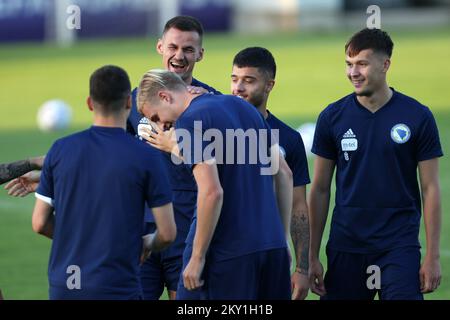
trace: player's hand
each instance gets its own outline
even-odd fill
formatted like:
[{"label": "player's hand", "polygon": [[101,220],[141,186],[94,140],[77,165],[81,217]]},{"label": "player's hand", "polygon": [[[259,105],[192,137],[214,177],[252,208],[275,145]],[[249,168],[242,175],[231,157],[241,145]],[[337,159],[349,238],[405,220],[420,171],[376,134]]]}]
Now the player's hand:
[{"label": "player's hand", "polygon": [[317,259],[312,259],[310,260],[309,271],[309,280],[311,291],[316,294],[320,296],[322,296],[326,294],[326,292],[323,277],[323,267],[319,260]]},{"label": "player's hand", "polygon": [[147,248],[144,246],[143,247],[140,259],[140,265],[143,265],[148,258],[150,257],[151,253],[151,251]]},{"label": "player's hand", "polygon": [[173,149],[176,145],[175,131],[173,127],[168,130],[164,131],[156,125],[153,125],[155,132],[145,128],[142,130],[149,135],[142,136],[149,144],[158,149],[168,153],[171,153]]},{"label": "player's hand", "polygon": [[441,270],[440,263],[438,258],[430,258],[427,256],[425,256],[424,260],[419,272],[420,278],[420,284],[421,292],[425,294],[430,293],[437,289],[440,284],[441,280]]},{"label": "player's hand", "polygon": [[191,86],[187,86],[187,89],[189,93],[194,94],[203,94],[208,93],[210,92],[206,89],[202,87]]},{"label": "player's hand", "polygon": [[194,290],[199,288],[204,285],[204,280],[200,279],[204,266],[205,262],[205,258],[199,258],[191,257],[188,264],[183,272],[183,279],[184,287],[188,290]]},{"label": "player's hand", "polygon": [[35,192],[39,184],[41,171],[31,171],[18,178],[12,180],[6,184],[4,188],[8,191],[8,195],[16,197],[24,197],[30,193]]},{"label": "player's hand", "polygon": [[307,270],[305,273],[301,273],[297,270],[292,274],[291,279],[292,300],[303,300],[307,297],[309,289],[309,278],[307,272]]}]

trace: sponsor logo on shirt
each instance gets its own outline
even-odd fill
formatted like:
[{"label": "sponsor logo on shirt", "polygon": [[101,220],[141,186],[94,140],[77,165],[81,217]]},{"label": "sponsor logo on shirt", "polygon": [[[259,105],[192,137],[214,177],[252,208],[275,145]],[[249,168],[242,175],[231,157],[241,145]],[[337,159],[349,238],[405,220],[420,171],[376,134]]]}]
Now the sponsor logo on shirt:
[{"label": "sponsor logo on shirt", "polygon": [[400,123],[393,126],[390,134],[393,141],[399,144],[401,144],[405,143],[410,139],[411,133],[411,132],[408,126],[404,124]]},{"label": "sponsor logo on shirt", "polygon": [[356,136],[351,128],[344,133],[343,138],[341,141],[341,147],[343,152],[344,150],[344,159],[349,162],[349,156],[348,152],[351,151],[356,151],[358,148],[358,141],[356,138]]},{"label": "sponsor logo on shirt", "polygon": [[343,138],[355,138],[356,136],[352,130],[351,127],[345,134],[344,132]]}]

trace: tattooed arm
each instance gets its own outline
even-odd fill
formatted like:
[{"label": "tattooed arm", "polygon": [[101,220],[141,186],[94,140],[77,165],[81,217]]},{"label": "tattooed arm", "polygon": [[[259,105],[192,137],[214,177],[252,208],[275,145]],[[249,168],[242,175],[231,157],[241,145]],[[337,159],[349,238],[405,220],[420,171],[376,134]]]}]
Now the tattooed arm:
[{"label": "tattooed arm", "polygon": [[30,171],[34,170],[38,170],[42,168],[45,156],[37,157],[4,164],[0,164],[0,185],[6,182],[19,177]]},{"label": "tattooed arm", "polygon": [[291,226],[291,235],[295,251],[296,259],[296,269],[291,278],[291,282],[293,290],[292,295],[292,299],[297,300],[302,300],[306,298],[309,288],[308,272],[309,266],[309,226],[308,209],[306,199],[306,186],[299,186],[294,188],[293,197],[293,206]]}]

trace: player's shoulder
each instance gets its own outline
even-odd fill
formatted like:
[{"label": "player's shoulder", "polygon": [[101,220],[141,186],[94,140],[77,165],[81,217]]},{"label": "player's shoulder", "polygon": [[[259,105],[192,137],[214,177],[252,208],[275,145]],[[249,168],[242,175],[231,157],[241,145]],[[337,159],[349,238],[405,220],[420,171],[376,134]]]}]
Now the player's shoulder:
[{"label": "player's shoulder", "polygon": [[281,134],[288,137],[292,139],[297,139],[300,137],[300,133],[282,121],[278,118],[272,113],[267,110],[268,114],[267,121],[271,129],[279,129]]},{"label": "player's shoulder", "polygon": [[220,95],[221,93],[219,91],[212,87],[202,82],[197,79],[193,78],[191,84],[192,86],[201,87],[207,90],[208,90],[208,92],[213,94],[216,95]]},{"label": "player's shoulder", "polygon": [[88,137],[89,133],[89,129],[84,129],[86,130],[79,131],[63,137],[56,140],[55,141],[53,145],[55,147],[60,147],[73,144],[79,141],[82,141]]},{"label": "player's shoulder", "polygon": [[222,108],[222,107],[228,100],[228,95],[216,95],[205,93],[193,99],[190,105],[182,115],[185,117],[192,117],[196,118],[199,117],[201,118],[211,113],[216,113],[218,108]]},{"label": "player's shoulder", "polygon": [[426,106],[414,98],[398,91],[394,91],[395,98],[398,105],[404,108],[406,108],[408,113],[414,113],[421,117],[430,116],[432,115],[431,110]]},{"label": "player's shoulder", "polygon": [[355,95],[354,93],[351,93],[329,104],[322,112],[324,114],[331,115],[341,111],[348,105],[352,103],[354,103]]}]

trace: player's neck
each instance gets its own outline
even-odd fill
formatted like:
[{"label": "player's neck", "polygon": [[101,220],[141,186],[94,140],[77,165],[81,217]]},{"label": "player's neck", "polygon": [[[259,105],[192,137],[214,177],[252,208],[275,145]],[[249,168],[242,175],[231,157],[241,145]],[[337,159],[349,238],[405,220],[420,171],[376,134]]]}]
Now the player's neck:
[{"label": "player's neck", "polygon": [[387,104],[387,103],[391,98],[393,94],[393,92],[386,83],[380,90],[375,91],[372,95],[368,96],[357,96],[357,99],[359,103],[373,113],[374,113]]},{"label": "player's neck", "polygon": [[182,80],[184,81],[186,85],[190,86],[191,85],[193,80],[193,76],[192,75],[187,78]]},{"label": "player's neck", "polygon": [[109,127],[121,128],[125,130],[126,128],[126,121],[125,119],[121,117],[120,119],[116,117],[108,117],[96,115],[94,115],[94,119],[93,124],[94,126]]},{"label": "player's neck", "polygon": [[184,106],[182,112],[188,108],[192,101],[194,99],[199,96],[203,94],[204,93],[191,93],[187,91],[186,92],[185,99],[183,105]]},{"label": "player's neck", "polygon": [[260,106],[259,107],[258,105],[257,110],[263,115],[264,119],[267,119],[269,114],[268,114],[266,105],[265,104]]}]

